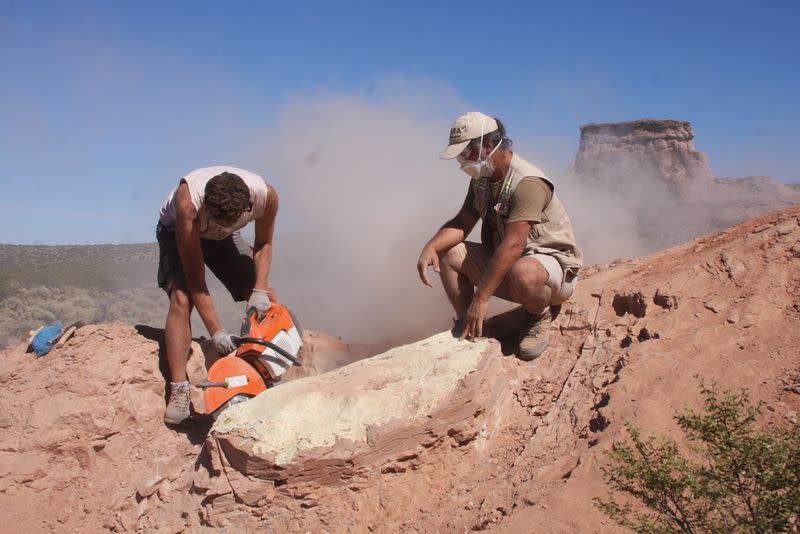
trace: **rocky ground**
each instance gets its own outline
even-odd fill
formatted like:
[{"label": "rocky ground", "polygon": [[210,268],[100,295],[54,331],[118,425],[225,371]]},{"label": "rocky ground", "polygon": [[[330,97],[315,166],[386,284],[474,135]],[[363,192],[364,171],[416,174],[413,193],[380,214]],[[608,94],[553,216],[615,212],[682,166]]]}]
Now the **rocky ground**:
[{"label": "rocky ground", "polygon": [[[328,446],[314,442],[300,454],[277,461],[276,455],[254,445],[253,425],[214,429],[202,417],[190,430],[176,431],[162,426],[164,380],[159,365],[159,330],[115,324],[86,326],[65,346],[37,360],[16,345],[0,354],[0,428],[0,523],[27,532],[141,531],[146,532],[462,532],[471,530],[561,532],[613,532],[619,529],[592,506],[592,498],[607,495],[600,471],[612,441],[625,438],[624,422],[633,422],[646,433],[675,433],[674,412],[699,405],[698,376],[727,388],[745,387],[767,406],[761,424],[783,425],[796,420],[800,396],[800,206],[769,214],[645,258],[618,261],[584,269],[576,294],[553,325],[550,349],[535,362],[525,363],[513,357],[507,335],[518,319],[515,310],[491,321],[490,328],[497,338],[475,343],[478,352],[464,376],[425,401],[389,402],[394,397],[416,399],[466,347],[455,339],[436,338],[434,357],[443,359],[419,380],[392,380],[379,361],[412,361],[423,349],[419,343],[325,374],[290,382],[295,398],[321,390],[330,392],[332,403],[344,399],[381,398],[368,408],[378,414],[363,440],[350,434]],[[305,359],[309,375],[361,357],[365,353],[322,334],[308,333]],[[193,382],[202,379],[206,362],[200,344],[194,344],[190,375]],[[393,397],[355,397],[370,384],[376,391],[402,383],[403,391]],[[346,401],[336,414],[349,414]],[[341,398],[331,385],[341,383]],[[195,391],[196,408],[203,409]]]}]

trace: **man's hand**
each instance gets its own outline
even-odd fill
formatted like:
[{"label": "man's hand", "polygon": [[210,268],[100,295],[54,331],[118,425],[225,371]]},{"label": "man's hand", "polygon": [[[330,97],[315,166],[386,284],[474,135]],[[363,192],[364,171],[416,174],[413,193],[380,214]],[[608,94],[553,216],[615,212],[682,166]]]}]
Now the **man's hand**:
[{"label": "man's hand", "polygon": [[270,287],[268,287],[266,291],[269,298],[272,303],[279,303],[276,292],[275,292],[274,288]]},{"label": "man's hand", "polygon": [[476,295],[472,300],[467,312],[465,319],[465,327],[460,339],[474,339],[483,335],[483,325],[488,308],[488,300],[479,299]]},{"label": "man's hand", "polygon": [[258,321],[262,320],[271,306],[270,292],[274,296],[274,294],[269,290],[257,289],[253,289],[247,304],[247,309],[254,308],[256,311],[256,317]]},{"label": "man's hand", "polygon": [[223,328],[213,334],[212,340],[212,344],[217,353],[221,355],[226,355],[236,350],[236,346],[233,335],[227,333]]},{"label": "man's hand", "polygon": [[418,270],[421,281],[427,286],[432,287],[432,285],[428,278],[427,272],[427,268],[432,265],[435,272],[439,273],[440,271],[438,255],[434,249],[428,246],[425,246],[422,251],[418,263]]}]

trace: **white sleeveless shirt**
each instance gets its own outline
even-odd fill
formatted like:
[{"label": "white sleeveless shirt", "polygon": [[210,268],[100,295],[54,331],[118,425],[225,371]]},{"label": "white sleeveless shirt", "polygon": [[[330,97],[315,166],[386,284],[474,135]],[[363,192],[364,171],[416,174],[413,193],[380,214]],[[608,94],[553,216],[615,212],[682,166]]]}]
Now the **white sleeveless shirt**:
[{"label": "white sleeveless shirt", "polygon": [[[246,170],[230,166],[214,166],[193,170],[182,178],[179,184],[186,182],[189,188],[192,202],[198,214],[198,221],[200,225],[200,237],[204,239],[219,240],[226,238],[252,221],[260,217],[265,211],[269,188],[261,177]],[[209,218],[204,202],[206,184],[212,178],[224,172],[235,174],[242,178],[249,189],[252,209],[244,214],[233,224],[226,226],[222,226]],[[165,198],[160,211],[160,223],[166,227],[173,227],[176,217],[175,196],[178,188],[177,187]]]}]

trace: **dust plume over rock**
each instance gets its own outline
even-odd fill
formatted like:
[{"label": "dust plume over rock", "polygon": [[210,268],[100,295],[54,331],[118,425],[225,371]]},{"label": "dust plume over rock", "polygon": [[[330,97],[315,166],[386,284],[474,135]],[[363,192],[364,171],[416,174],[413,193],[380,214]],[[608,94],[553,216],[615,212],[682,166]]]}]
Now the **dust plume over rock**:
[{"label": "dust plume over rock", "polygon": [[572,214],[579,240],[589,262],[609,261],[621,256],[637,256],[655,251],[764,213],[800,202],[800,194],[768,177],[734,179],[714,177],[705,154],[697,150],[694,143],[695,134],[689,121],[642,119],[617,123],[589,124],[581,127],[580,143],[574,162],[562,178],[563,193]]},{"label": "dust plume over rock", "polygon": [[424,113],[406,104],[378,104],[359,98],[331,97],[293,103],[258,144],[267,151],[262,160],[267,180],[274,180],[280,193],[279,230],[275,252],[274,282],[280,294],[310,327],[341,335],[347,339],[370,342],[390,340],[406,341],[443,329],[452,314],[440,290],[423,287],[416,274],[416,262],[422,246],[438,228],[458,211],[469,181],[453,163],[438,160],[454,117]]},{"label": "dust plume over rock", "polygon": [[[469,182],[453,163],[437,159],[453,116],[422,109],[405,99],[376,101],[342,96],[298,100],[285,111],[277,125],[258,142],[268,150],[261,162],[278,183],[282,199],[280,225],[287,233],[277,244],[276,283],[282,285],[287,299],[312,326],[354,340],[408,342],[444,327],[452,313],[439,289],[431,291],[418,283],[414,267],[420,248],[433,232],[458,209]],[[590,124],[582,127],[580,145],[573,165],[555,183],[574,224],[579,243],[590,263],[640,255],[676,244],[754,216],[800,201],[800,194],[770,179],[754,180],[714,179],[705,154],[695,149],[692,125],[685,121],[645,119],[620,123]],[[520,147],[527,144],[525,139],[516,138]]]},{"label": "dust plume over rock", "polygon": [[[458,211],[469,182],[454,162],[437,159],[454,117],[471,108],[439,87],[418,88],[396,83],[377,86],[367,95],[315,95],[296,99],[288,104],[273,127],[260,133],[234,158],[239,165],[257,171],[277,188],[281,199],[271,280],[281,299],[296,311],[303,325],[339,335],[350,341],[396,344],[422,338],[446,327],[452,314],[435,273],[430,272],[435,288],[425,288],[418,280],[415,266],[420,249],[437,228]],[[800,193],[767,177],[713,178],[705,156],[694,147],[694,133],[689,122],[646,119],[622,123],[585,125],[573,167],[561,176],[551,172],[589,264],[649,253],[800,200]],[[153,245],[123,245],[115,247],[0,247],[0,311],[6,312],[0,323],[0,346],[23,337],[29,330],[55,320],[95,322],[113,320],[162,325],[167,301],[154,284],[157,250]],[[225,326],[235,332],[242,317],[242,304],[234,304],[218,282],[209,276],[210,286]],[[509,131],[524,158],[537,150],[511,127]],[[205,328],[194,314],[195,335],[206,335]]]}]

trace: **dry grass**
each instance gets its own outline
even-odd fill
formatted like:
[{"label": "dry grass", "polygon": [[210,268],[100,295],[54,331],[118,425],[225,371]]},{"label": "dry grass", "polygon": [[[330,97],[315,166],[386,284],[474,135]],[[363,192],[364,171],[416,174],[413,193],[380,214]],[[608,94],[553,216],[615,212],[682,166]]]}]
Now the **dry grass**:
[{"label": "dry grass", "polygon": [[[145,324],[162,328],[167,310],[167,298],[156,282],[158,251],[156,244],[135,244],[131,245],[65,246],[32,246],[0,245],[0,348],[27,340],[30,331],[57,321],[67,324],[79,320],[89,323],[120,321],[130,324]],[[209,280],[220,316],[225,318],[226,328],[237,330],[242,306],[234,304],[217,280]],[[205,335],[205,329],[195,313],[193,319],[193,331],[195,335]]]}]

